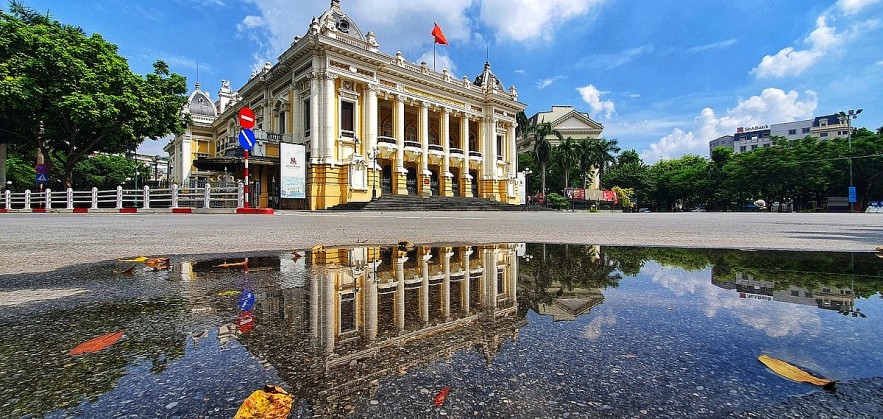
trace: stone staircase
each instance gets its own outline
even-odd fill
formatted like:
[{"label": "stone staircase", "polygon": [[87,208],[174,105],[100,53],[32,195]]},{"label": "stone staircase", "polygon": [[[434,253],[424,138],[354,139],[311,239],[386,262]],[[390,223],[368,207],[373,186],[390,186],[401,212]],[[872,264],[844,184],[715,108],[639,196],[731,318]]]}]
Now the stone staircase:
[{"label": "stone staircase", "polygon": [[412,195],[400,195],[386,194],[370,202],[350,202],[327,208],[331,211],[523,211],[526,207],[519,205],[513,205],[480,198],[469,198],[433,196],[425,198]]}]

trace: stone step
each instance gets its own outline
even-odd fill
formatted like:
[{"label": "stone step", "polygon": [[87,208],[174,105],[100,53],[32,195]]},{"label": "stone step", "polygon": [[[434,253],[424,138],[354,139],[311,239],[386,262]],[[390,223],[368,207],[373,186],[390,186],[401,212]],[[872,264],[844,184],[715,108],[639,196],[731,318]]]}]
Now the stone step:
[{"label": "stone step", "polygon": [[388,194],[369,202],[350,202],[334,206],[328,209],[336,211],[519,211],[525,208],[520,205],[512,205],[480,198],[469,198],[433,196],[425,198],[411,195],[394,195]]}]

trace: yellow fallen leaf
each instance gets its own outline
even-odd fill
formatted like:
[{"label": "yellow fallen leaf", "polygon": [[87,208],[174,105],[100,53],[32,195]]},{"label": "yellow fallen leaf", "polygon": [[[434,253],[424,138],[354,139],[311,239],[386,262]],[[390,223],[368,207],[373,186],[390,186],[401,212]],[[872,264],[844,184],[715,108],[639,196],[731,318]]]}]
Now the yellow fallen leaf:
[{"label": "yellow fallen leaf", "polygon": [[830,380],[816,377],[784,361],[770,357],[766,355],[761,355],[757,359],[773,371],[782,376],[789,379],[800,382],[805,382],[820,386],[826,389],[832,389],[837,381]]},{"label": "yellow fallen leaf", "polygon": [[218,293],[218,296],[226,297],[229,296],[234,296],[238,295],[242,293],[242,291],[236,290],[227,290],[229,291],[225,291]]},{"label": "yellow fallen leaf", "polygon": [[272,385],[266,385],[264,389],[253,392],[242,404],[233,419],[272,418],[287,418],[291,410],[293,397],[280,387]]},{"label": "yellow fallen leaf", "polygon": [[140,256],[130,259],[118,259],[119,262],[143,262],[147,260],[148,258],[144,256]]}]

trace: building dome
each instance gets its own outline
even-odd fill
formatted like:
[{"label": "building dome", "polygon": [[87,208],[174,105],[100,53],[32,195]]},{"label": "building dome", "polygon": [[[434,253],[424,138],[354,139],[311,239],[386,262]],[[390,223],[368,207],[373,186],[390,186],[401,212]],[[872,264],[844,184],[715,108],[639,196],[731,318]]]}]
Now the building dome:
[{"label": "building dome", "polygon": [[185,110],[189,112],[192,115],[205,116],[214,118],[218,116],[217,111],[207,92],[201,91],[199,83],[196,84],[196,89],[191,93],[185,106]]},{"label": "building dome", "polygon": [[331,7],[313,22],[318,24],[319,30],[324,34],[330,35],[329,32],[336,36],[340,34],[363,41],[365,41],[365,37],[358,27],[344,11],[340,8],[340,0],[331,0]]},{"label": "building dome", "polygon": [[489,83],[492,84],[492,87],[498,90],[503,91],[504,89],[502,84],[499,80],[491,71],[491,66],[489,62],[486,62],[483,70],[475,79],[473,83],[474,85],[484,87],[488,86]]}]

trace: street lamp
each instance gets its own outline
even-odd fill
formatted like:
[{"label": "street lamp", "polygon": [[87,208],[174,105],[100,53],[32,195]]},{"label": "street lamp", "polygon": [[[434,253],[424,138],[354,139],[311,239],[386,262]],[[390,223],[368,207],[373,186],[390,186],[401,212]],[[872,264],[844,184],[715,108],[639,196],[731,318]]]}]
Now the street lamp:
[{"label": "street lamp", "polygon": [[523,173],[525,177],[525,194],[529,206],[531,198],[528,191],[529,179],[529,175],[533,173],[531,169],[526,167],[523,171]]},{"label": "street lamp", "polygon": [[838,118],[841,124],[846,123],[847,125],[847,132],[849,160],[849,192],[850,212],[854,211],[854,206],[856,195],[853,183],[852,151],[851,148],[851,120],[855,119],[864,110],[860,108],[861,109],[855,110],[850,109],[848,112],[840,111],[838,114]]},{"label": "street lamp", "polygon": [[377,195],[377,173],[378,169],[377,164],[377,158],[379,151],[378,147],[376,146],[369,151],[370,155],[368,156],[373,159],[373,164],[372,168],[373,174],[373,179],[374,181],[372,187],[372,200],[376,199]]},{"label": "street lamp", "polygon": [[154,165],[154,187],[157,187],[158,183],[158,163],[162,156],[156,155],[152,158]]}]

